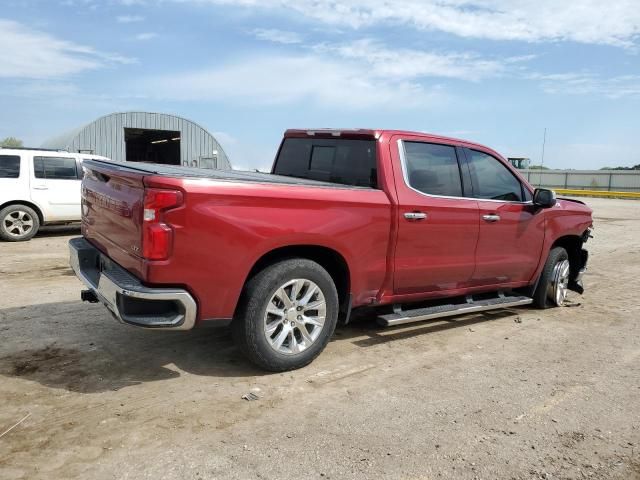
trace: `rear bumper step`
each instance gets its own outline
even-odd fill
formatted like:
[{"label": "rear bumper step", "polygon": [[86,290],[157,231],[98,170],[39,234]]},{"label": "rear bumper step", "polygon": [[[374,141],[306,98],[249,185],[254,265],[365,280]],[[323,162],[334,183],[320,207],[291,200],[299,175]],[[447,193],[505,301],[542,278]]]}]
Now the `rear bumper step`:
[{"label": "rear bumper step", "polygon": [[70,264],[76,275],[90,289],[82,292],[81,296],[82,300],[92,302],[99,301],[105,305],[120,322],[144,328],[179,330],[189,330],[193,328],[196,320],[197,306],[195,300],[186,290],[173,288],[150,288],[145,286],[135,277],[104,255],[83,238],[79,237],[69,240],[70,256]]},{"label": "rear bumper step", "polygon": [[469,297],[466,303],[442,305],[411,310],[396,310],[394,313],[378,316],[377,320],[379,325],[386,327],[439,318],[472,313],[491,310],[525,305],[533,303],[533,299],[523,296],[509,296],[501,295],[495,298],[474,301]]}]

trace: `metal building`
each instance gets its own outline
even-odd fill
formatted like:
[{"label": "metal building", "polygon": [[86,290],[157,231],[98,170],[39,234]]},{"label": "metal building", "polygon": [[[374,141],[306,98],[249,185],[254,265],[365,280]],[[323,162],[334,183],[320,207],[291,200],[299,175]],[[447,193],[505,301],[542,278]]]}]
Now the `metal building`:
[{"label": "metal building", "polygon": [[128,161],[190,166],[205,168],[230,169],[231,165],[222,147],[210,133],[196,123],[177,116],[159,113],[135,112],[125,112],[106,115],[80,128],[44,142],[43,148],[61,149],[71,152],[88,153],[105,156],[117,161]]}]

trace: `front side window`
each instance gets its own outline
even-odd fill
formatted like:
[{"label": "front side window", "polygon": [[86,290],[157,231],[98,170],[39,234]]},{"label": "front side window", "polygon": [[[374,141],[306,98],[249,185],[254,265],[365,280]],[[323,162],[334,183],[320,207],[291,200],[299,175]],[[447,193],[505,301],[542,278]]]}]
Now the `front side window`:
[{"label": "front side window", "polygon": [[408,183],[413,188],[423,193],[432,195],[462,197],[462,187],[459,167],[455,149],[453,146],[428,143],[404,141],[405,164]]},{"label": "front side window", "polygon": [[474,193],[476,198],[509,201],[522,201],[522,187],[520,182],[505,165],[496,158],[483,152],[469,149],[466,149],[467,158],[474,187]]},{"label": "front side window", "polygon": [[16,155],[0,155],[0,178],[18,178],[20,174],[20,157]]},{"label": "front side window", "polygon": [[54,179],[73,180],[78,179],[76,158],[59,157],[35,156],[34,159],[34,173],[36,178],[43,179]]}]

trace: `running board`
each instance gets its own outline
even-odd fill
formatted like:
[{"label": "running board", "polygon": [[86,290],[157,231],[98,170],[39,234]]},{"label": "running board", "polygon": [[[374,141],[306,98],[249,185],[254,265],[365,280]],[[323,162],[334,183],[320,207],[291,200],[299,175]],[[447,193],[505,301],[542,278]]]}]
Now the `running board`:
[{"label": "running board", "polygon": [[534,299],[523,296],[509,296],[501,295],[496,298],[474,301],[471,297],[467,297],[467,303],[442,305],[411,310],[394,309],[394,313],[378,316],[377,321],[379,325],[386,327],[427,320],[458,315],[531,304]]}]

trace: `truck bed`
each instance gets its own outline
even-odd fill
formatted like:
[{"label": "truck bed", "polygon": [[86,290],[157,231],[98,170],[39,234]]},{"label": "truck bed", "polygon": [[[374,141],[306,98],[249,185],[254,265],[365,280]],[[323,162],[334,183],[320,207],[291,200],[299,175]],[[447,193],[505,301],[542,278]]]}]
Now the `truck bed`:
[{"label": "truck bed", "polygon": [[[198,303],[213,297],[217,301],[206,301],[199,310],[199,318],[216,319],[231,318],[244,282],[253,264],[274,248],[275,243],[286,239],[287,245],[314,245],[337,252],[355,270],[350,283],[360,294],[353,299],[354,304],[368,303],[384,281],[392,218],[392,204],[386,192],[379,189],[253,172],[220,171],[162,165],[91,160],[84,163],[82,235],[104,255],[134,276],[146,287],[188,288]],[[143,218],[146,194],[150,190],[170,190],[183,192],[180,206],[162,213],[159,219],[172,230],[170,254],[165,260],[149,259],[144,255],[145,233]]]},{"label": "truck bed", "polygon": [[191,167],[141,163],[137,162],[122,162],[98,160],[86,160],[84,164],[89,165],[93,164],[102,165],[108,164],[111,169],[135,171],[150,174],[181,178],[198,178],[225,181],[247,182],[258,183],[306,186],[326,187],[346,189],[360,189],[368,187],[360,187],[287,176],[259,172],[230,170],[214,170]]}]

